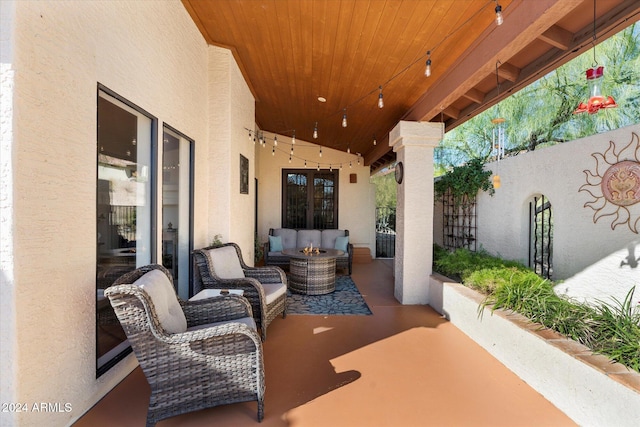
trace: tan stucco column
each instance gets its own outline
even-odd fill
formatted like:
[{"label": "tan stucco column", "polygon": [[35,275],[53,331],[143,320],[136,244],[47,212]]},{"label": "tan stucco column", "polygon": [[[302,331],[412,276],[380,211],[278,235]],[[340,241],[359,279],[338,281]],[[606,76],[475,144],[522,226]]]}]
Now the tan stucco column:
[{"label": "tan stucco column", "polygon": [[432,271],[433,241],[433,211],[434,201],[433,178],[434,173],[433,162],[434,149],[443,137],[443,123],[400,121],[390,133],[388,142],[396,154],[398,162],[402,162],[404,172],[402,181],[397,188],[396,233],[395,270],[395,297],[403,304],[427,304],[429,280]]}]

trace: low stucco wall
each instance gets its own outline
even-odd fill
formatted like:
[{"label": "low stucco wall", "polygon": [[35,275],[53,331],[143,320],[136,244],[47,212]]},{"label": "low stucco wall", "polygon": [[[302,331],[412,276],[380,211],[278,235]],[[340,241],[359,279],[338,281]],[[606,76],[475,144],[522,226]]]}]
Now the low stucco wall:
[{"label": "low stucco wall", "polygon": [[476,292],[439,275],[433,275],[430,280],[429,291],[429,304],[531,386],[580,425],[598,427],[609,426],[614,427],[637,427],[638,415],[637,408],[640,408],[640,374],[619,364],[611,364],[606,357],[593,355],[586,347],[530,322],[522,316],[500,310],[493,312],[486,308],[480,316],[477,309],[484,297]]}]

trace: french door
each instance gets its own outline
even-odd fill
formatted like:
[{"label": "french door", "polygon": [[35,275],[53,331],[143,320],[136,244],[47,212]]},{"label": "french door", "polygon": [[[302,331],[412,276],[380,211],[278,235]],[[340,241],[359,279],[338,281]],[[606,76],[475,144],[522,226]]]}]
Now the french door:
[{"label": "french door", "polygon": [[309,170],[290,170],[283,170],[282,185],[282,227],[300,229],[338,229],[338,171],[326,170],[313,171]]}]

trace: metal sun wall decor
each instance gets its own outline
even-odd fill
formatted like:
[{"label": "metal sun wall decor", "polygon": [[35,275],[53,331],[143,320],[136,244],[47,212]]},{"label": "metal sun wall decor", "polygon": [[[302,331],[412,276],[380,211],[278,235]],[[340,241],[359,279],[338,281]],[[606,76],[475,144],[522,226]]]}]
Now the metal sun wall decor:
[{"label": "metal sun wall decor", "polygon": [[615,229],[617,226],[627,224],[631,231],[638,235],[640,224],[640,142],[637,134],[632,132],[631,142],[618,150],[615,142],[610,141],[609,148],[602,153],[592,153],[591,155],[596,160],[595,171],[584,170],[587,183],[581,186],[579,190],[589,193],[594,199],[584,204],[584,208],[589,207],[595,211],[593,218],[594,223],[605,217],[612,217],[611,229]]}]

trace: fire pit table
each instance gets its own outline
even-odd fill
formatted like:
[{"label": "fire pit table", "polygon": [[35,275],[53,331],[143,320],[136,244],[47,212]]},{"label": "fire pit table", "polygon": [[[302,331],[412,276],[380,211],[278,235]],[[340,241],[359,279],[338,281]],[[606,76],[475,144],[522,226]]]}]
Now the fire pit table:
[{"label": "fire pit table", "polygon": [[302,248],[286,249],[281,252],[290,257],[290,266],[289,289],[294,292],[309,295],[321,295],[330,293],[335,290],[335,281],[336,257],[344,254],[344,252],[336,249],[319,249],[317,253],[315,251],[307,252]]}]

